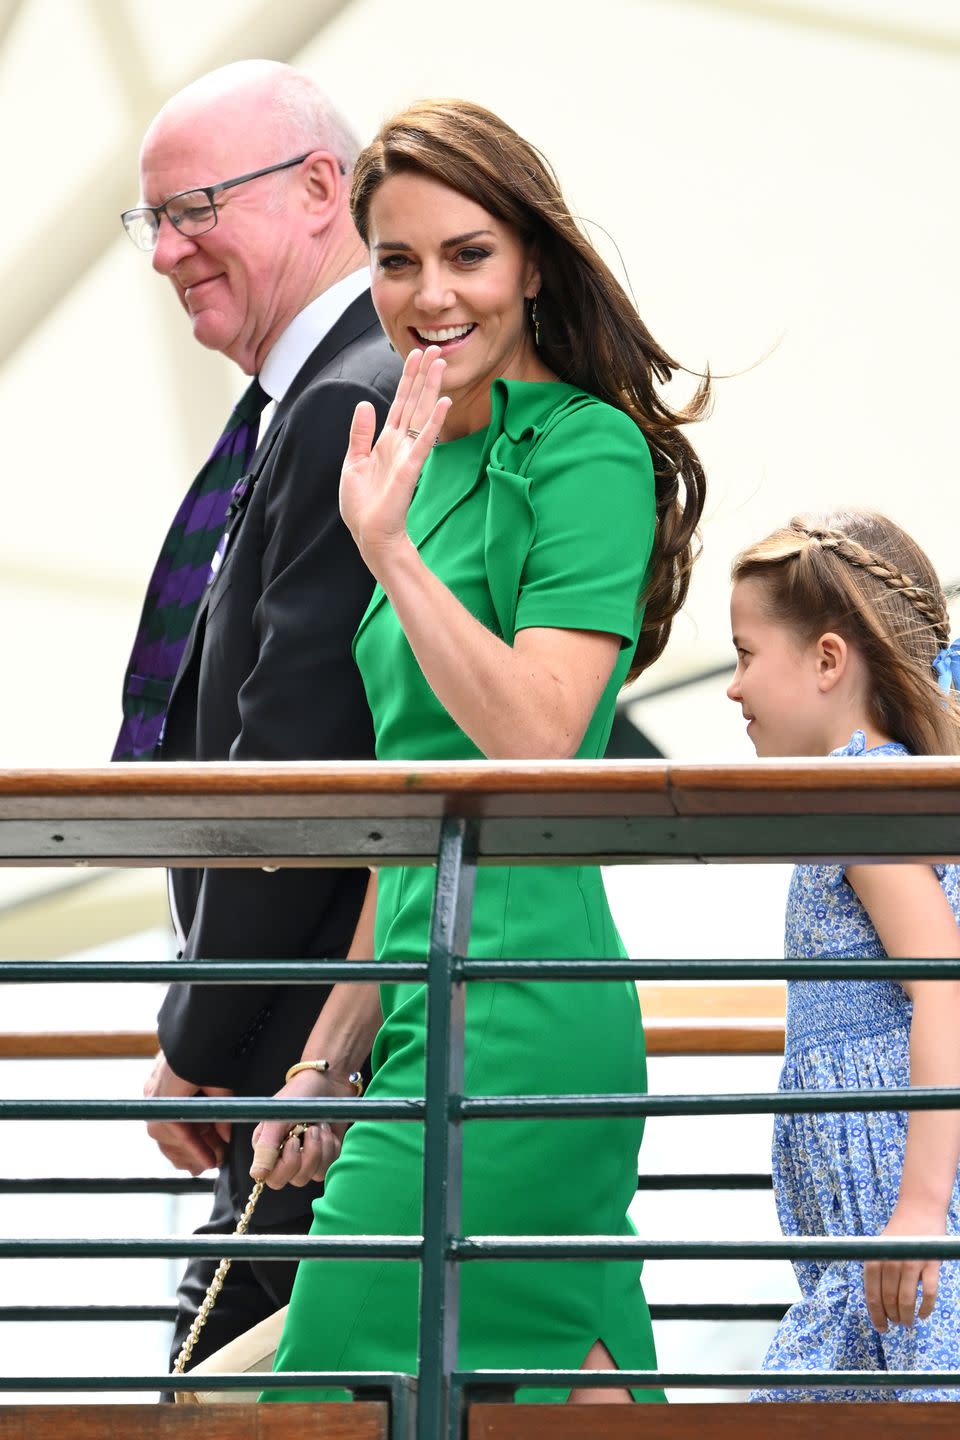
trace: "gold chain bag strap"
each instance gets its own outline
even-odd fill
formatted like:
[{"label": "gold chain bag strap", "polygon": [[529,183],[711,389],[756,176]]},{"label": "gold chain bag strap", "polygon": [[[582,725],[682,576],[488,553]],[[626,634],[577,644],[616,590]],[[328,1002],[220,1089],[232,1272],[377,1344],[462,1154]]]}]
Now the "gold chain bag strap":
[{"label": "gold chain bag strap", "polygon": [[[288,1307],[284,1307],[215,1352],[192,1369],[190,1374],[247,1373],[270,1372]],[[219,1264],[173,1366],[173,1375],[185,1374],[195,1346],[221,1292],[232,1263],[231,1257],[224,1257]],[[259,1390],[259,1386],[251,1390],[175,1391],[176,1403],[198,1405],[229,1402],[253,1402]],[[255,1183],[235,1229],[234,1236],[241,1236],[247,1232],[265,1183],[262,1179]],[[284,1143],[305,1133],[307,1125],[302,1123],[295,1126],[285,1138]]]}]

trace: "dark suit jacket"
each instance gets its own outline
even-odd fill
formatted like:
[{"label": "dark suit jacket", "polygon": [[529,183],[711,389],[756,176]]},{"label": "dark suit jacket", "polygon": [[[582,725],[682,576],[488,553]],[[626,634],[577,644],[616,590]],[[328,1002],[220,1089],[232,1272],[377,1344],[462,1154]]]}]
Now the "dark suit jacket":
[{"label": "dark suit jacket", "polygon": [[[163,760],[372,759],[373,727],[359,674],[351,657],[351,641],[374,583],[338,513],[339,476],[355,406],[361,399],[373,402],[381,425],[394,395],[401,365],[383,337],[368,291],[352,304],[308,359],[281,402],[256,454],[242,512],[231,522],[226,556],[198,612],[170,698],[161,752]],[[365,869],[208,869],[171,871],[172,896],[189,960],[335,958],[343,955],[350,943],[368,877]],[[241,1095],[271,1095],[281,1086],[288,1066],[299,1059],[328,987],[254,985],[231,987],[178,983],[170,987],[159,1014],[160,1044],[174,1071],[195,1083],[228,1086]],[[268,1225],[305,1206],[315,1189],[264,1192],[257,1221]],[[229,1164],[237,1201],[247,1198],[251,1126],[237,1126]]]}]

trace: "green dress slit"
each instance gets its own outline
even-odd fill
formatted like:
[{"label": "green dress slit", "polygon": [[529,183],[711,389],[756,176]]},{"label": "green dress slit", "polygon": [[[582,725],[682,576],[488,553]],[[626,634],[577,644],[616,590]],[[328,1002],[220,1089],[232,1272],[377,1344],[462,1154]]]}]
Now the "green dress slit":
[{"label": "green dress slit", "polygon": [[[640,629],[640,596],[654,536],[654,482],[649,452],[640,431],[625,414],[565,384],[496,381],[489,428],[434,448],[413,498],[407,527],[424,561],[483,625],[508,640],[529,627],[575,628],[616,634],[622,643],[617,664],[588,728],[577,758],[601,758]],[[463,1226],[466,1234],[634,1234],[627,1212],[635,1193],[641,1117],[469,1120],[464,1135]],[[645,1089],[645,1041],[633,982],[509,982],[470,983],[466,1008],[466,1091],[467,1095],[609,1093]],[[472,1262],[461,1269],[460,1368],[579,1368],[599,1338],[621,1368],[656,1368],[653,1337],[637,1261],[488,1262]],[[416,1371],[420,1267],[409,1261],[317,1260],[300,1264],[275,1368]],[[484,958],[613,957],[624,955],[597,867],[526,866],[478,870],[469,955]],[[483,758],[426,683],[390,604],[378,586],[357,632],[354,651],[375,720],[378,759],[413,762]],[[422,1125],[361,1120],[350,1128],[314,1212],[313,1235],[420,1233],[422,1194]],[[370,1097],[424,1095],[425,989],[419,982],[381,985],[383,1024],[375,1042]],[[432,868],[382,868],[378,875],[376,959],[425,959],[435,876]],[[262,1397],[274,1401],[347,1398],[343,1390],[273,1390]],[[561,1401],[567,1391],[530,1388],[518,1398]],[[663,1400],[662,1391],[635,1391],[637,1400]]]}]

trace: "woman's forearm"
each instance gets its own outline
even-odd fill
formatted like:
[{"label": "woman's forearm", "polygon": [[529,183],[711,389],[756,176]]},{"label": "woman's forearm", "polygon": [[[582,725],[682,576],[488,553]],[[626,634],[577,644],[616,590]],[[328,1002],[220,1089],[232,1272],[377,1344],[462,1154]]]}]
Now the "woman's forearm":
[{"label": "woman's forearm", "polygon": [[[946,1213],[960,1162],[960,1110],[930,1111],[910,1111],[898,1207],[920,1212]],[[910,1039],[910,1082],[913,1087],[960,1087],[960,982],[931,981],[912,984],[913,1012]]]},{"label": "woman's forearm", "polygon": [[[378,986],[374,983],[356,983],[343,981],[335,984],[305,1044],[302,1056],[304,1060],[327,1059],[334,1077],[340,1078],[359,1068],[368,1057],[376,1034],[382,1023]],[[377,876],[375,870],[371,875],[352,942],[346,956],[349,961],[374,960],[374,932],[376,908]]]},{"label": "woman's forearm", "polygon": [[427,682],[447,712],[487,758],[566,758],[575,754],[595,706],[611,673],[620,647],[616,637],[568,632],[568,646],[578,645],[594,674],[584,674],[579,652],[572,674],[566,664],[553,664],[545,646],[536,655],[510,645],[488,630],[425,565],[412,543],[402,543],[371,564],[390,601]]}]

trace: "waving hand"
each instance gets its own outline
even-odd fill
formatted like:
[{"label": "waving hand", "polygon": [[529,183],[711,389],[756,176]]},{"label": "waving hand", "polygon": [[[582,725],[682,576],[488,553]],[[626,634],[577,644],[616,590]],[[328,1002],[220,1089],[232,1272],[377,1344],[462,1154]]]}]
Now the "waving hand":
[{"label": "waving hand", "polygon": [[376,556],[406,538],[406,517],[424,462],[438,436],[452,401],[439,395],[446,363],[435,346],[423,351],[415,349],[408,355],[394,400],[379,438],[374,445],[375,415],[373,405],[362,401],[355,412],[340,481],[340,511],[369,567],[376,573]]}]

